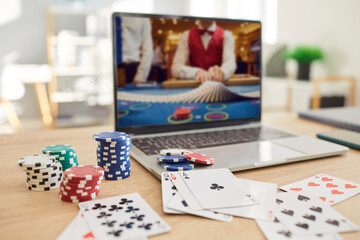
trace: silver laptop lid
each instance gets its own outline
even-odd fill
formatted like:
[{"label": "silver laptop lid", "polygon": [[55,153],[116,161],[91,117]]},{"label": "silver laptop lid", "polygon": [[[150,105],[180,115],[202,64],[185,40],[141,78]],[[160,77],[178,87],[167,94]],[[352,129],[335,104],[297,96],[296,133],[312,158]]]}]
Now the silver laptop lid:
[{"label": "silver laptop lid", "polygon": [[157,133],[163,132],[236,125],[261,121],[261,23],[257,21],[179,16],[118,13],[114,13],[112,18],[113,36],[115,130],[134,134]]}]

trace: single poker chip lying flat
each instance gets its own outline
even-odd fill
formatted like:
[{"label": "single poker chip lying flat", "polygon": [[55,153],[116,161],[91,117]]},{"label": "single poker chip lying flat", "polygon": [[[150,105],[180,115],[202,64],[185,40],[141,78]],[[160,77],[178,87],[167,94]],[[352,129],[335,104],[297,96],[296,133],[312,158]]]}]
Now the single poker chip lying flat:
[{"label": "single poker chip lying flat", "polygon": [[32,155],[21,158],[18,161],[18,166],[26,170],[30,170],[46,168],[51,166],[56,160],[55,157],[43,154],[35,154],[37,155]]},{"label": "single poker chip lying flat", "polygon": [[183,155],[184,152],[188,152],[188,150],[186,149],[164,149],[160,150],[160,155]]},{"label": "single poker chip lying flat", "polygon": [[64,177],[65,177],[71,181],[74,180],[80,180],[78,181],[85,180],[90,180],[97,179],[104,175],[104,171],[103,168],[100,167],[95,165],[80,165],[78,166],[72,167],[64,171]]},{"label": "single poker chip lying flat", "polygon": [[188,162],[183,162],[181,163],[162,163],[161,165],[163,169],[170,171],[183,171],[192,170],[194,168],[194,164],[192,164]]},{"label": "single poker chip lying flat", "polygon": [[157,159],[159,162],[170,163],[182,162],[186,162],[187,160],[184,156],[180,155],[161,155],[163,156],[158,156]]},{"label": "single poker chip lying flat", "polygon": [[102,133],[97,133],[93,135],[93,137],[96,141],[103,142],[122,142],[131,141],[129,136],[125,133],[121,132],[100,132]]},{"label": "single poker chip lying flat", "polygon": [[206,155],[200,153],[190,152],[185,152],[184,155],[185,158],[190,161],[198,163],[207,165],[211,165],[215,163],[215,160],[212,158]]}]

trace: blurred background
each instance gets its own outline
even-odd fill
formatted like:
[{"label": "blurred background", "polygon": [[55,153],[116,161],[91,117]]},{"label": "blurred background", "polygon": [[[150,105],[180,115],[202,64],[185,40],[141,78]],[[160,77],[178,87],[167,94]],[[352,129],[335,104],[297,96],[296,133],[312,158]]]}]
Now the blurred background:
[{"label": "blurred background", "polygon": [[[199,16],[258,20],[262,20],[262,108],[265,113],[288,111],[292,112],[327,107],[360,105],[360,23],[360,0],[301,0],[119,0],[10,0],[0,0],[0,101],[0,134],[8,134],[20,131],[32,131],[45,129],[106,124],[113,125],[113,84],[111,29],[111,13],[115,11]],[[175,40],[179,37],[175,33],[163,31],[159,26],[158,33]],[[250,72],[252,62],[242,59]],[[260,47],[253,44],[254,49]]]}]

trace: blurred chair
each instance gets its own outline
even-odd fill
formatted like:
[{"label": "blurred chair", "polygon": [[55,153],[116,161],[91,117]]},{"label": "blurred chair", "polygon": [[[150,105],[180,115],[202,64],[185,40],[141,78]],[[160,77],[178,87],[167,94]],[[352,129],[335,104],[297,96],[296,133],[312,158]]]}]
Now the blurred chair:
[{"label": "blurred chair", "polygon": [[23,84],[32,85],[34,89],[38,104],[43,124],[47,128],[53,128],[53,118],[51,112],[49,100],[45,83],[48,83],[52,77],[52,72],[50,66],[46,64],[39,65],[35,64],[22,64],[16,66],[17,70],[17,74],[18,80],[20,80]]},{"label": "blurred chair", "polygon": [[1,89],[0,94],[1,105],[2,105],[6,116],[9,123],[14,130],[19,130],[21,127],[20,121],[11,103],[11,101],[19,100],[23,97],[25,93],[25,89],[24,84],[17,78],[18,74],[16,64],[12,64],[6,63],[4,67],[1,75],[0,88]]},{"label": "blurred chair", "polygon": [[322,85],[330,86],[332,84],[343,83],[348,84],[348,93],[346,97],[346,102],[348,106],[354,106],[355,104],[356,92],[356,82],[355,78],[347,76],[321,76],[323,77],[318,77],[313,80],[313,95],[311,104],[311,108],[314,109],[319,109],[321,106],[321,99],[322,95],[321,86]]}]

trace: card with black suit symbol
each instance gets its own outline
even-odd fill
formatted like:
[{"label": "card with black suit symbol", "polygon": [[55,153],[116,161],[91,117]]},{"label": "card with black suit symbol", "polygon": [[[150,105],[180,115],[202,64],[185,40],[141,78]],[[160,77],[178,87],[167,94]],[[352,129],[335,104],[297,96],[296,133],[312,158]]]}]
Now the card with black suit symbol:
[{"label": "card with black suit symbol", "polygon": [[318,234],[325,233],[348,232],[360,230],[357,226],[334,209],[323,202],[316,196],[302,194],[291,192],[286,193],[278,193],[276,201],[275,215],[289,230],[295,234]]},{"label": "card with black suit symbol", "polygon": [[197,170],[193,171],[179,172],[179,174],[199,203],[202,207],[204,209],[226,208],[231,207],[246,206],[255,204],[254,200],[246,196],[246,191],[242,187],[242,186],[235,176],[232,174],[230,170],[225,168],[219,169]]},{"label": "card with black suit symbol", "polygon": [[163,220],[155,212],[138,193],[134,193],[125,195],[90,201],[79,203],[79,207],[85,218],[92,232],[96,239],[132,239],[156,235],[170,231],[171,227]]}]

